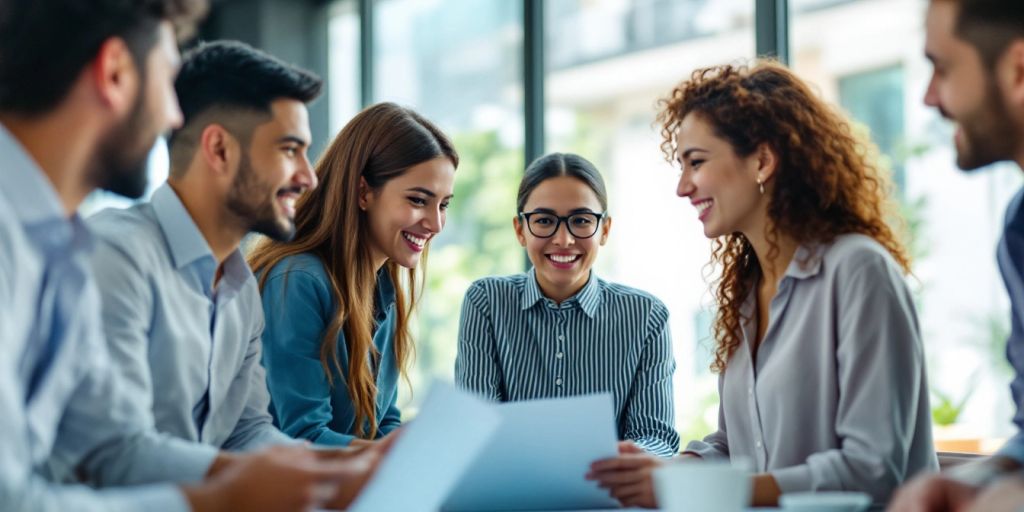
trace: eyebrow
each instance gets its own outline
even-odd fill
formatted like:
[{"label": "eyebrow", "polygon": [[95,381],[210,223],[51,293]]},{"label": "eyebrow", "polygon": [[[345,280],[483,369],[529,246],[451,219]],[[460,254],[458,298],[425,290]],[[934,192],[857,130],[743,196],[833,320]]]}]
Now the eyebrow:
[{"label": "eyebrow", "polygon": [[703,152],[708,153],[709,151],[705,149],[696,147],[692,147],[685,150],[684,151],[681,156],[682,159],[688,158],[692,153],[697,152]]},{"label": "eyebrow", "polygon": [[298,136],[294,135],[286,135],[277,139],[277,144],[288,143],[294,143],[303,146],[308,146],[308,141]]},{"label": "eyebrow", "polygon": [[[421,193],[431,198],[436,198],[437,194],[430,190],[423,187],[414,187],[407,189],[407,192],[416,192]],[[454,194],[450,194],[443,199],[450,199],[454,197]]]},{"label": "eyebrow", "polygon": [[[576,208],[569,211],[569,215],[580,213],[598,213],[590,208],[586,207],[582,207],[580,208]],[[547,213],[557,215],[557,213],[554,209],[546,208],[540,207],[542,208],[534,208],[531,212],[543,213]]]}]

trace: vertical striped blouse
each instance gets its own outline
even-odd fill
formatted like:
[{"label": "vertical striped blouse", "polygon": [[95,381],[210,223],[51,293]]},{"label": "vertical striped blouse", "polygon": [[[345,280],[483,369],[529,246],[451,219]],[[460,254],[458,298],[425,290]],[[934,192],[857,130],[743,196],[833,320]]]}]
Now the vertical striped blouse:
[{"label": "vertical striped blouse", "polygon": [[647,293],[600,279],[592,272],[587,284],[575,296],[559,304],[543,296],[532,270],[525,274],[479,279],[468,289],[462,307],[455,372],[457,385],[495,401],[515,401],[608,392],[612,394],[619,438],[630,440],[652,454],[670,457],[678,452],[679,437],[674,427],[672,376],[675,368],[668,325],[668,311],[662,302]]}]

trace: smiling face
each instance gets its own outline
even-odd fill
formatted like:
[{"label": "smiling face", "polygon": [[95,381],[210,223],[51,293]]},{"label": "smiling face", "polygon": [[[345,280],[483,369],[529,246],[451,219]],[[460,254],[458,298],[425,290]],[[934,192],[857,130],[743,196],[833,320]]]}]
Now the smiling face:
[{"label": "smiling face", "polygon": [[[513,222],[517,237],[535,268],[538,283],[545,296],[559,302],[572,296],[586,284],[600,247],[606,243],[612,220],[607,217],[599,223],[596,234],[588,238],[580,238],[572,235],[563,221],[552,237],[542,238],[534,235],[518,216]],[[603,212],[598,195],[584,182],[571,176],[560,176],[545,180],[536,186],[527,199],[522,212],[543,212],[559,216],[568,216],[584,212],[599,214]],[[573,226],[573,231],[581,232],[586,226]]]},{"label": "smiling face", "polygon": [[311,139],[307,109],[302,102],[291,99],[277,99],[271,105],[271,118],[253,129],[249,146],[244,152],[228,195],[227,208],[253,231],[264,234],[276,240],[289,240],[294,234],[295,201],[305,192],[317,187],[317,179],[308,160],[306,151]]},{"label": "smiling face", "polygon": [[1020,131],[1007,114],[1006,104],[994,74],[987,69],[977,48],[956,35],[957,1],[932,1],[929,6],[926,19],[926,55],[933,65],[933,73],[924,98],[925,104],[938,109],[943,117],[957,123],[954,138],[957,155],[957,166],[964,170],[972,170],[1002,160],[1013,158]]},{"label": "smiling face", "polygon": [[371,189],[364,183],[360,195],[360,207],[366,214],[369,227],[369,241],[376,269],[390,260],[406,268],[414,268],[419,262],[422,253],[430,240],[442,230],[446,221],[446,211],[452,196],[455,168],[451,160],[446,157],[439,157],[410,167],[406,172],[388,181],[377,189]]},{"label": "smiling face", "polygon": [[[689,199],[696,209],[698,218],[703,223],[705,236],[715,238],[737,232],[752,233],[762,229],[765,223],[771,175],[758,151],[748,157],[739,157],[727,141],[715,135],[711,125],[696,114],[689,114],[683,119],[677,134],[678,148],[676,157],[682,169],[677,191],[678,196]],[[765,183],[766,194],[760,194],[758,179]]]}]

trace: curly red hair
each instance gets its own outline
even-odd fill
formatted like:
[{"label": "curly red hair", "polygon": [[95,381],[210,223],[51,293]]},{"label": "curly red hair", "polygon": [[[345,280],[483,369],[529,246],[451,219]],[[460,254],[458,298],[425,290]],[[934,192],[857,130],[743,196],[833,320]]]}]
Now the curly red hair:
[{"label": "curly red hair", "polygon": [[[765,259],[772,260],[778,251],[775,241],[780,233],[800,243],[828,243],[841,234],[857,233],[867,235],[883,245],[905,272],[910,273],[910,256],[888,221],[897,219],[890,176],[875,163],[877,150],[870,142],[856,137],[844,116],[815,95],[807,85],[784,66],[772,61],[760,61],[751,66],[718,66],[696,70],[659,103],[658,121],[663,139],[661,147],[669,161],[674,161],[678,147],[677,132],[686,115],[696,114],[709,123],[717,136],[729,142],[737,156],[748,157],[765,144],[779,157],[768,208],[769,226],[768,239],[772,247]],[[732,233],[713,240],[712,263],[721,267],[722,274],[713,284],[718,309],[712,332],[717,343],[711,370],[721,372],[741,342],[741,305],[762,273],[753,247],[742,233]]]}]

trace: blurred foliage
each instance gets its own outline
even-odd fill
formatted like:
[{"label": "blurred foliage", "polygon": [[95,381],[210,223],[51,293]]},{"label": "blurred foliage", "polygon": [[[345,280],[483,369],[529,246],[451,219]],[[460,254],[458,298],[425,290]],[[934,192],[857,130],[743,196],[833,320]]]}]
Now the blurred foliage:
[{"label": "blurred foliage", "polygon": [[452,380],[457,344],[459,313],[464,293],[474,280],[491,275],[505,275],[520,272],[524,269],[524,255],[514,235],[512,220],[515,214],[515,197],[523,167],[522,149],[502,147],[497,133],[488,131],[455,135],[454,142],[460,156],[454,187],[454,196],[448,209],[445,229],[431,244],[426,270],[426,283],[418,310],[415,335],[417,350],[416,364],[410,375],[413,389],[425,391],[432,377]]}]

